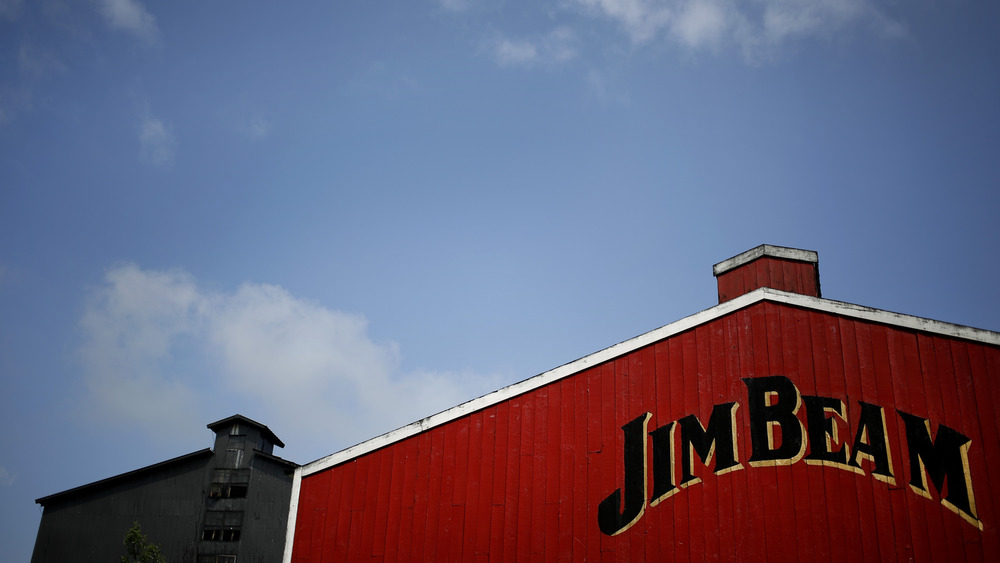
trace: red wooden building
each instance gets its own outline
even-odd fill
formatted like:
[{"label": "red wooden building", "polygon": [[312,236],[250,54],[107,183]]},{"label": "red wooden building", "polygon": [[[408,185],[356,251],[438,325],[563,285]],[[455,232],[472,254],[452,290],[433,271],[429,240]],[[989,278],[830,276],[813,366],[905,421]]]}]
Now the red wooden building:
[{"label": "red wooden building", "polygon": [[815,252],[764,245],[716,265],[720,305],[296,469],[285,552],[285,562],[370,561],[761,561],[1000,561],[1000,487],[989,479],[1000,463],[1000,333],[986,331],[822,299]]}]

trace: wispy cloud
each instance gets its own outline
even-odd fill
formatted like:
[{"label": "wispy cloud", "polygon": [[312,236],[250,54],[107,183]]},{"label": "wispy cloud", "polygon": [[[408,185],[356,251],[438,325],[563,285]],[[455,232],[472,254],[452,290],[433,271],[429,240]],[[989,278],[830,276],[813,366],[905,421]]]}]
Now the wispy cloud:
[{"label": "wispy cloud", "polygon": [[494,11],[499,9],[504,4],[506,0],[434,0],[434,3],[447,11],[451,12],[460,13],[474,11]]},{"label": "wispy cloud", "polygon": [[18,15],[22,4],[22,0],[0,0],[0,18],[15,19]]},{"label": "wispy cloud", "polygon": [[[11,122],[20,115],[33,109],[35,96],[39,83],[52,76],[66,72],[67,68],[63,62],[46,50],[40,47],[35,43],[22,39],[16,51],[18,74],[16,78],[12,75],[5,77],[6,83],[0,81],[0,125]],[[3,8],[0,8],[0,20],[3,16]]]},{"label": "wispy cloud", "polygon": [[470,9],[473,3],[472,0],[436,0],[437,4],[446,10],[458,12],[464,11]]},{"label": "wispy cloud", "polygon": [[17,476],[9,472],[4,466],[0,466],[0,486],[11,486],[15,481]]},{"label": "wispy cloud", "polygon": [[627,106],[631,101],[628,95],[620,87],[614,76],[608,72],[596,69],[589,69],[585,78],[586,88],[589,96],[602,104],[614,104]]},{"label": "wispy cloud", "polygon": [[490,42],[490,49],[496,62],[502,66],[527,66],[541,64],[555,64],[567,62],[577,56],[576,37],[570,28],[561,26],[540,37],[515,39],[499,36],[494,37]]},{"label": "wispy cloud", "polygon": [[623,26],[634,42],[641,43],[652,39],[660,30],[666,26],[673,16],[674,11],[672,5],[679,3],[672,1],[642,0],[574,0],[577,4],[583,7],[589,13],[596,16],[607,17]]},{"label": "wispy cloud", "polygon": [[750,59],[765,57],[791,40],[809,37],[827,37],[852,25],[868,27],[880,35],[897,37],[905,34],[905,24],[886,15],[873,0],[764,0],[752,1],[730,0],[573,0],[574,4],[590,17],[610,20],[623,28],[634,44],[644,44],[662,36],[690,50],[718,49],[723,46],[733,46],[739,49]]},{"label": "wispy cloud", "polygon": [[142,115],[139,126],[140,160],[148,164],[165,168],[173,163],[176,143],[172,127],[147,112]]},{"label": "wispy cloud", "polygon": [[538,51],[536,46],[533,42],[526,40],[514,40],[503,38],[497,41],[495,52],[496,61],[502,65],[515,65],[535,62],[538,58]]},{"label": "wispy cloud", "polygon": [[66,66],[58,59],[50,53],[40,48],[36,45],[23,41],[18,50],[18,65],[21,71],[36,77],[48,74],[66,72]]},{"label": "wispy cloud", "polygon": [[692,48],[701,48],[717,45],[730,30],[733,25],[733,14],[720,2],[698,0],[690,2],[677,11],[675,19],[671,22],[670,29],[676,39],[683,44]]},{"label": "wispy cloud", "polygon": [[33,101],[34,97],[31,89],[24,86],[10,87],[0,84],[0,124],[8,123],[18,115],[31,110],[33,106]]},{"label": "wispy cloud", "polygon": [[349,82],[346,89],[348,93],[367,98],[374,97],[387,101],[397,101],[421,90],[419,82],[407,72],[391,68],[381,61],[373,61],[359,75]]},{"label": "wispy cloud", "polygon": [[259,116],[253,116],[248,123],[246,129],[252,139],[262,139],[266,137],[270,130],[270,123],[265,119]]},{"label": "wispy cloud", "polygon": [[762,18],[762,33],[770,42],[777,42],[791,37],[829,34],[849,24],[858,23],[870,26],[878,32],[896,36],[906,27],[902,23],[887,16],[870,0],[815,0],[807,2],[802,0],[769,0],[764,7]]},{"label": "wispy cloud", "polygon": [[158,42],[159,32],[155,17],[147,11],[145,7],[136,0],[99,0],[98,6],[101,13],[108,25],[114,28],[123,30],[150,44]]},{"label": "wispy cloud", "polygon": [[85,340],[81,350],[92,414],[113,423],[135,425],[152,433],[165,433],[238,412],[262,420],[281,434],[295,437],[294,442],[320,444],[316,456],[434,413],[493,388],[496,380],[475,375],[403,371],[396,343],[374,341],[368,334],[364,316],[337,311],[293,295],[278,286],[248,283],[231,292],[206,291],[184,271],[150,271],[127,263],[108,270],[104,284],[93,293],[81,321]]}]

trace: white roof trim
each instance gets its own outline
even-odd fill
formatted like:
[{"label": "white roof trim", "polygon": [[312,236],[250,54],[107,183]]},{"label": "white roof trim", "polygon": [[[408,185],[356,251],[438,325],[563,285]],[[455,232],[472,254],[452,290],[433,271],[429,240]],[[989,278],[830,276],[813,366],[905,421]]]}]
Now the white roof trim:
[{"label": "white roof trim", "polygon": [[[519,395],[530,391],[658,341],[690,329],[761,301],[770,301],[888,325],[1000,346],[1000,333],[885,311],[842,302],[819,298],[767,288],[760,288],[749,293],[558,367],[371,439],[307,464],[296,470],[296,486],[301,478],[357,457]],[[297,488],[292,495],[292,515],[298,495]]]},{"label": "white roof trim", "polygon": [[713,268],[713,274],[717,276],[764,256],[814,263],[818,263],[818,253],[814,251],[805,250],[769,245],[761,245],[714,265]]},{"label": "white roof trim", "polygon": [[996,346],[1000,346],[1000,332],[976,328],[877,309],[849,303],[819,298],[767,288],[762,288],[752,293],[763,290],[765,300],[787,304],[896,327],[921,331],[948,337],[963,339]]}]

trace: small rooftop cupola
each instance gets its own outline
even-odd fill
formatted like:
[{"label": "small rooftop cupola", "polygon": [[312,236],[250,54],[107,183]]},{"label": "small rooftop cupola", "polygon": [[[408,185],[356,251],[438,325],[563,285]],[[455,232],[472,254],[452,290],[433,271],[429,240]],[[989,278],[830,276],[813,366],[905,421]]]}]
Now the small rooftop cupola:
[{"label": "small rooftop cupola", "polygon": [[768,245],[762,245],[714,265],[713,272],[717,279],[719,303],[723,303],[760,288],[764,287],[821,298],[818,265],[818,254],[813,251]]},{"label": "small rooftop cupola", "polygon": [[273,455],[273,446],[284,447],[283,443],[267,426],[241,415],[237,414],[209,424],[206,426],[216,433],[216,443],[214,448],[216,452],[240,449],[248,452],[254,450]]}]

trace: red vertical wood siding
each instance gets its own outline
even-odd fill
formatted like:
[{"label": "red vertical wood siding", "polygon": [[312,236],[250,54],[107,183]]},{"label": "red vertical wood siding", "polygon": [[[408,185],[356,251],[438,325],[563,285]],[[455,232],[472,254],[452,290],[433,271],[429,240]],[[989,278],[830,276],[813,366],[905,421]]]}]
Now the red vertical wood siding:
[{"label": "red vertical wood siding", "polygon": [[818,267],[815,263],[795,261],[767,256],[763,256],[743,265],[737,267],[717,276],[719,303],[725,302],[760,288],[766,287],[820,298],[820,289]]},{"label": "red vertical wood siding", "polygon": [[[1000,487],[989,480],[1000,465],[1000,350],[995,346],[938,336],[762,301],[692,329],[302,479],[292,557],[296,563],[340,561],[791,561],[1000,561]],[[745,377],[788,376],[802,393],[844,400],[846,422],[837,422],[841,443],[853,444],[861,401],[883,407],[895,483],[873,479],[871,462],[862,462],[864,474],[802,461],[789,465],[754,467],[747,464],[751,451]],[[706,426],[715,404],[736,401],[739,470],[717,475],[695,458],[695,471],[701,481],[646,509],[636,524],[617,536],[607,536],[598,530],[597,505],[623,483],[623,424],[649,411],[649,431],[693,413]],[[943,424],[971,438],[968,460],[981,530],[941,504],[941,493],[929,483],[931,499],[913,493],[905,428],[897,409],[931,420],[932,437]],[[806,424],[804,407],[797,415]]]}]

